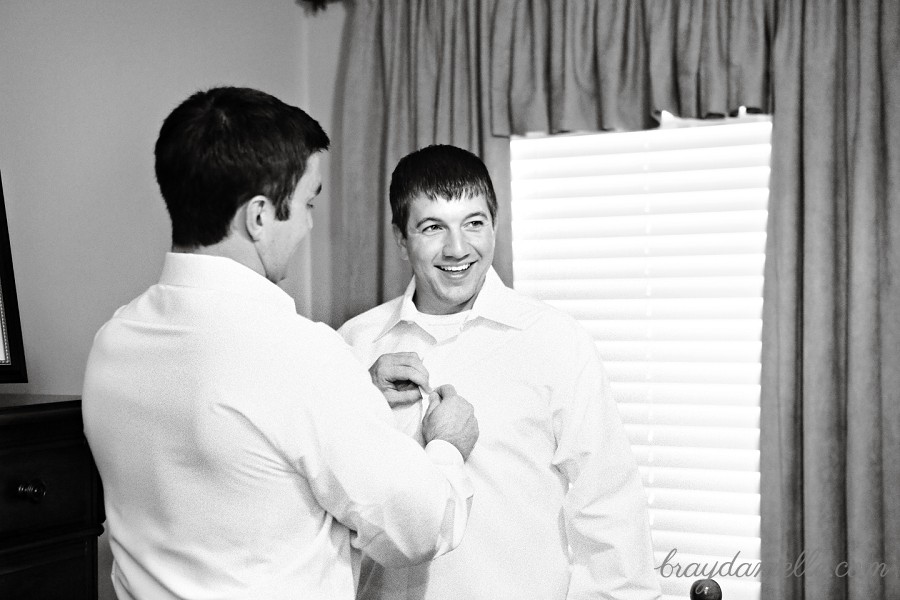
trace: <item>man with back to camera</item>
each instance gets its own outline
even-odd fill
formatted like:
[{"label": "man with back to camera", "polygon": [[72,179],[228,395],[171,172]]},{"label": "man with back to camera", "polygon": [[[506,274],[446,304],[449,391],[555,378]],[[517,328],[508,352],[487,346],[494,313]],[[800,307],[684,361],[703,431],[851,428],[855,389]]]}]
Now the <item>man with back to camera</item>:
[{"label": "man with back to camera", "polygon": [[473,492],[462,465],[479,435],[471,406],[447,387],[438,390],[424,426],[425,450],[393,427],[390,411],[366,372],[334,330],[296,315],[293,299],[275,284],[284,278],[289,259],[311,226],[312,202],[321,189],[320,161],[330,142],[318,123],[301,110],[262,92],[244,88],[217,88],[191,95],[164,120],[156,146],[156,176],[172,221],[172,251],[167,253],[159,283],[122,308],[97,332],[86,369],[83,394],[84,429],[103,483],[113,562],[112,579],[118,599],[351,599],[354,592],[350,545],[395,566],[410,565],[449,551],[460,542]]},{"label": "man with back to camera", "polygon": [[497,203],[488,171],[478,156],[452,146],[429,146],[402,158],[393,173],[389,191],[394,235],[404,258],[411,263],[413,278],[404,295],[349,320],[339,331],[370,368],[371,377],[392,405],[398,425],[415,437],[421,429],[422,398],[432,381],[449,382],[474,405],[479,416],[480,440],[466,464],[476,495],[465,538],[454,552],[417,567],[397,568],[365,555],[357,595],[359,599],[468,600],[656,599],[661,595],[653,565],[645,495],[635,462],[591,336],[570,316],[506,287],[492,269]]}]

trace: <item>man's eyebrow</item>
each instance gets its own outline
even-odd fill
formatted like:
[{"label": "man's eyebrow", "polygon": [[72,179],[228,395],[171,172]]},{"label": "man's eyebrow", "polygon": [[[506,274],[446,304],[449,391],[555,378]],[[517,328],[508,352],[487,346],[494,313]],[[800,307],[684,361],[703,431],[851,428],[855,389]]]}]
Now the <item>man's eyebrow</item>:
[{"label": "man's eyebrow", "polygon": [[440,224],[444,223],[439,219],[435,217],[426,217],[416,222],[414,226],[417,228],[421,226],[423,224],[429,221],[432,221],[439,224]]},{"label": "man's eyebrow", "polygon": [[[480,217],[484,219],[488,219],[488,214],[481,210],[477,210],[467,215],[463,218],[463,221],[467,221],[475,217]],[[428,221],[432,221],[438,224],[442,224],[444,223],[441,219],[434,217],[426,217],[415,223],[415,227],[417,228]]]},{"label": "man's eyebrow", "polygon": [[322,190],[323,189],[321,184],[320,183],[314,193],[314,196],[316,196],[320,194]]}]

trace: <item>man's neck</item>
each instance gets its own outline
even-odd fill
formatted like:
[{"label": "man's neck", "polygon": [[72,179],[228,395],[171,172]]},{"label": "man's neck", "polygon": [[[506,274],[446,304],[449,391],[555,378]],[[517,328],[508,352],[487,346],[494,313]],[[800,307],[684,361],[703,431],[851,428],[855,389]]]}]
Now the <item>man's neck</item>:
[{"label": "man's neck", "polygon": [[212,245],[192,247],[173,245],[170,252],[213,256],[217,256],[231,259],[251,269],[265,277],[265,269],[253,245],[246,240],[240,239],[232,233],[223,240]]}]

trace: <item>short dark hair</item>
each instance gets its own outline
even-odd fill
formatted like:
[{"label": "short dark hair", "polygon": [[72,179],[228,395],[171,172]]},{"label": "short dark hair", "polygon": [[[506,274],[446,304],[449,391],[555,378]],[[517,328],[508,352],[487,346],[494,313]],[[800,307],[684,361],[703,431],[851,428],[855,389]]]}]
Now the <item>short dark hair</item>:
[{"label": "short dark hair", "polygon": [[313,153],[328,150],[329,138],[318,123],[302,110],[259,90],[234,87],[219,87],[195,93],[173,110],[163,122],[155,148],[155,165],[156,177],[171,219],[173,245],[188,247],[208,246],[223,240],[238,209],[257,194],[267,196],[276,207],[276,217],[283,221],[290,216],[290,199],[307,166],[307,161]]},{"label": "short dark hair", "polygon": [[480,195],[485,197],[493,225],[496,225],[497,202],[496,196],[488,170],[482,160],[472,152],[450,145],[431,145],[408,154],[400,160],[393,172],[390,185],[389,196],[392,214],[392,223],[398,227],[405,237],[405,228],[408,220],[410,202],[422,194],[433,201],[439,199],[473,198]]}]

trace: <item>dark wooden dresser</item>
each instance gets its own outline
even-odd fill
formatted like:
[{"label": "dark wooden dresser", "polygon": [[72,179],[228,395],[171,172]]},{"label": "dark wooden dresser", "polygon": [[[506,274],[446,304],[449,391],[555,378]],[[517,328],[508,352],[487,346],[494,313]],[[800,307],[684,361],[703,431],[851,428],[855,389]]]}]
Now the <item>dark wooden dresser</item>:
[{"label": "dark wooden dresser", "polygon": [[76,600],[97,598],[97,541],[104,519],[101,484],[83,433],[80,399],[76,396],[0,395],[0,600]]}]

